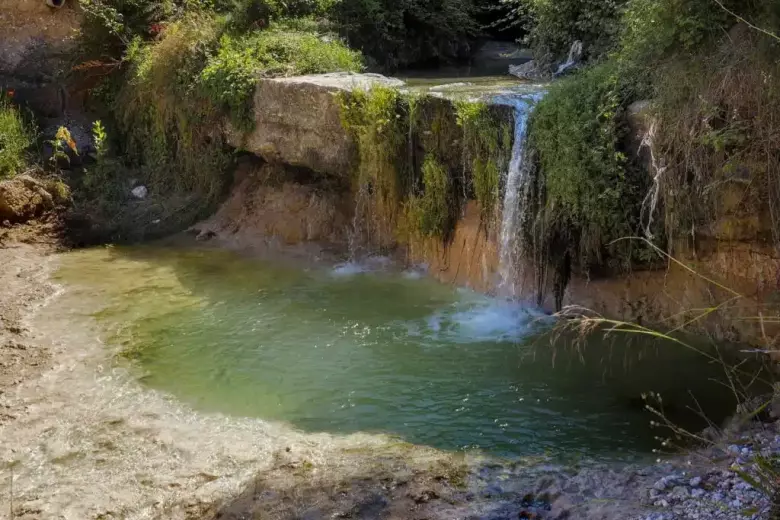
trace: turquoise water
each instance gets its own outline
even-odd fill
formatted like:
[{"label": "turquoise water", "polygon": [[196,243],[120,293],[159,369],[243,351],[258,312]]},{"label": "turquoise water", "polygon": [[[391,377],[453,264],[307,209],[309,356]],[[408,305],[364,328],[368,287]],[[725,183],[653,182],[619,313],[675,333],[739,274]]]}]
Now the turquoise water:
[{"label": "turquoise water", "polygon": [[107,339],[122,346],[137,363],[143,384],[170,394],[200,410],[283,421],[309,432],[378,432],[447,450],[477,449],[505,457],[528,455],[630,457],[648,455],[657,445],[638,394],[650,390],[661,391],[672,409],[683,410],[689,388],[716,418],[734,408],[733,403],[710,377],[718,373],[699,358],[670,346],[629,344],[621,339],[606,342],[594,339],[580,352],[562,340],[553,348],[548,332],[553,320],[533,308],[436,283],[414,271],[397,271],[379,259],[367,265],[311,266],[287,260],[263,261],[214,250],[141,247],[84,250],[63,255],[59,277],[85,305],[67,312],[95,315]]}]

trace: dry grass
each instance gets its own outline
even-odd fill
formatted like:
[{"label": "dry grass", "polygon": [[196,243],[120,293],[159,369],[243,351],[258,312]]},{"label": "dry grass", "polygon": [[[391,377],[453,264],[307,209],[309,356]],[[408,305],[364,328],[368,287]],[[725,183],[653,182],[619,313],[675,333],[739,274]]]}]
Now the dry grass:
[{"label": "dry grass", "polygon": [[[748,239],[771,240],[780,247],[780,154],[776,146],[780,139],[780,64],[773,53],[776,46],[769,37],[739,25],[723,41],[717,52],[668,63],[660,71],[657,112],[658,130],[655,142],[663,171],[659,181],[664,209],[665,227],[670,238],[695,237],[697,233],[729,239]],[[750,221],[750,217],[757,215],[760,221]]]}]

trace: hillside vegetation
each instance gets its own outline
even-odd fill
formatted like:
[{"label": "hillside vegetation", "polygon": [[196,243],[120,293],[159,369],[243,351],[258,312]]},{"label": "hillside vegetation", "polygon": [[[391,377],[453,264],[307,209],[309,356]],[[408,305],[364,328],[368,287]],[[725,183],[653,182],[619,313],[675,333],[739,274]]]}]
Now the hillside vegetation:
[{"label": "hillside vegetation", "polygon": [[[635,241],[618,239],[643,235],[667,250],[687,249],[706,239],[751,240],[780,246],[780,221],[778,214],[780,179],[780,119],[780,2],[699,0],[516,1],[514,17],[533,16],[528,38],[540,62],[560,60],[573,40],[583,40],[587,61],[583,71],[553,83],[530,121],[531,152],[535,166],[534,187],[531,193],[534,216],[527,224],[529,255],[540,260],[540,275],[559,266],[546,260],[569,256],[577,270],[590,275],[625,270],[651,262],[655,255]],[[642,117],[642,151],[627,124],[628,106],[642,99],[650,102]]]}]

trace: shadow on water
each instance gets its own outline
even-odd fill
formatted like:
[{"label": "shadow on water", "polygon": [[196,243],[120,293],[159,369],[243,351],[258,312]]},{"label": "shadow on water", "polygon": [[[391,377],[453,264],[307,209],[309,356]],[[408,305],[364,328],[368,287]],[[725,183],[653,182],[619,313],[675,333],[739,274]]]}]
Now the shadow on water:
[{"label": "shadow on water", "polygon": [[322,266],[308,266],[282,261],[262,261],[215,250],[138,247],[80,251],[65,256],[59,277],[85,296],[83,301],[106,300],[96,317],[141,367],[143,383],[172,394],[200,410],[286,421],[305,431],[343,433],[366,431],[397,435],[409,442],[450,450],[476,448],[502,456],[551,454],[560,457],[590,456],[628,458],[649,454],[657,445],[640,394],[649,391],[662,392],[668,413],[689,428],[707,425],[687,408],[695,402],[716,422],[734,410],[735,399],[721,383],[722,370],[693,353],[662,343],[592,338],[585,349],[570,336],[550,344],[550,319],[529,306],[496,300],[391,270],[343,272]]}]

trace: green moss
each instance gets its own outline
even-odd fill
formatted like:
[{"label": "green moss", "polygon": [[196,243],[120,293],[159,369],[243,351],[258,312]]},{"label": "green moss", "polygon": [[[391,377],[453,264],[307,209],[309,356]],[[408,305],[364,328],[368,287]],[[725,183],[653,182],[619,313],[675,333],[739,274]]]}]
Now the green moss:
[{"label": "green moss", "polygon": [[456,103],[457,120],[463,131],[463,167],[471,166],[470,175],[473,194],[479,205],[482,222],[488,226],[494,222],[498,206],[500,173],[506,171],[511,153],[512,130],[508,122],[500,120],[485,103],[464,101]]},{"label": "green moss", "polygon": [[356,199],[356,211],[366,226],[364,240],[380,247],[393,246],[398,220],[398,212],[411,183],[410,168],[406,160],[405,146],[408,133],[408,121],[409,105],[397,90],[381,86],[375,86],[370,90],[339,94],[340,112],[343,126],[353,137],[356,143],[358,155],[353,180],[353,189]]},{"label": "green moss", "polygon": [[422,169],[422,176],[423,184],[422,193],[411,195],[406,205],[406,214],[407,222],[411,227],[411,231],[415,232],[422,236],[445,239],[448,233],[453,228],[453,221],[455,217],[453,209],[454,204],[449,173],[439,161],[432,155],[428,155],[425,159]]}]

